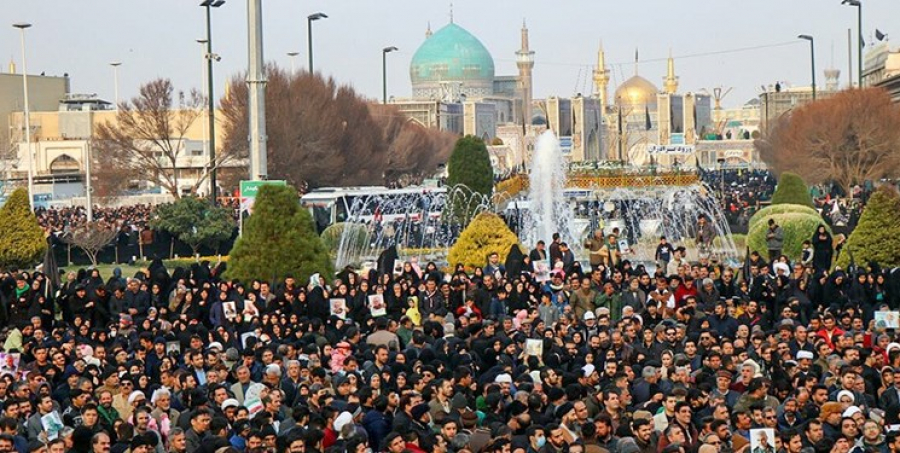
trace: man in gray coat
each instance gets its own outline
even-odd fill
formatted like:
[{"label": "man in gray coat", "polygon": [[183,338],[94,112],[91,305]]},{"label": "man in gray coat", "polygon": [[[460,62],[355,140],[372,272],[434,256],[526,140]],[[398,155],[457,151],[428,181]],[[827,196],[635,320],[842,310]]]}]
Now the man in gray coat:
[{"label": "man in gray coat", "polygon": [[775,222],[775,220],[770,218],[768,221],[768,228],[766,236],[766,240],[770,263],[774,262],[780,257],[783,248],[784,238],[782,227]]}]

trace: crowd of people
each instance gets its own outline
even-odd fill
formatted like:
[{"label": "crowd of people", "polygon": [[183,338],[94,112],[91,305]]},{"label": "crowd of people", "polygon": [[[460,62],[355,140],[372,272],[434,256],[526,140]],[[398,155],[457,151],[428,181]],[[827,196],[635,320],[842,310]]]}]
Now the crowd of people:
[{"label": "crowd of people", "polygon": [[[154,206],[143,204],[137,204],[121,207],[95,207],[92,213],[94,221],[124,231],[141,231],[149,223]],[[35,212],[39,225],[50,233],[63,234],[84,225],[88,222],[87,212],[85,208],[80,206],[49,208],[36,207]]]},{"label": "crowd of people", "polygon": [[722,170],[710,171],[701,173],[702,180],[714,191],[717,199],[722,201],[723,211],[729,224],[742,226],[747,224],[754,213],[761,208],[763,203],[771,199],[776,183],[774,176],[768,170],[738,169],[726,169]]},{"label": "crowd of people", "polygon": [[506,264],[494,250],[482,268],[445,270],[408,261],[395,271],[393,263],[366,270],[347,268],[332,276],[314,274],[305,282],[286,274],[274,280],[235,281],[225,278],[226,263],[167,269],[158,260],[134,275],[102,275],[95,269],[67,273],[60,288],[51,288],[45,275],[12,268],[0,276],[3,351],[0,360],[0,453],[124,452],[139,453],[426,453],[873,453],[900,452],[900,345],[897,341],[897,275],[872,263],[860,269],[831,271],[831,253],[821,253],[807,263],[753,254],[742,269],[731,269],[702,255],[690,261],[683,247],[661,241],[655,271],[625,261],[613,235],[591,246],[590,262],[580,263],[558,238]]}]

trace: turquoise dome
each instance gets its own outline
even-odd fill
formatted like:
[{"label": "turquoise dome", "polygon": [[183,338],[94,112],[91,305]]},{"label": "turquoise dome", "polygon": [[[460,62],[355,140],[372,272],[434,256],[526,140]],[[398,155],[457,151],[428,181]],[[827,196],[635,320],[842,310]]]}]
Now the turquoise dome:
[{"label": "turquoise dome", "polygon": [[479,81],[493,83],[495,71],[494,62],[490,53],[476,37],[458,25],[450,23],[433,34],[420,46],[413,56],[410,67],[410,73],[412,84],[446,81]]}]

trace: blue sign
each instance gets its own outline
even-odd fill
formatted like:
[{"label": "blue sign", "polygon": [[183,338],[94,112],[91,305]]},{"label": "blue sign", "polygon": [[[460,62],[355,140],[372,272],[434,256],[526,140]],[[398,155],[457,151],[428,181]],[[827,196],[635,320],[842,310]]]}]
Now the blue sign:
[{"label": "blue sign", "polygon": [[572,150],[573,143],[571,135],[567,137],[560,137],[559,142],[562,154],[570,154]]}]

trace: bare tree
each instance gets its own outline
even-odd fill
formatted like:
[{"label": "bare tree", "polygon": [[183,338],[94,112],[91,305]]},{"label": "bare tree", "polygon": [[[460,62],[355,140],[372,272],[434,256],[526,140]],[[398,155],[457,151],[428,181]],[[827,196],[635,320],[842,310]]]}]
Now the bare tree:
[{"label": "bare tree", "polygon": [[111,244],[118,234],[117,230],[110,226],[95,222],[91,222],[80,226],[61,236],[62,241],[75,246],[84,251],[91,261],[92,265],[97,265],[97,255],[102,249]]},{"label": "bare tree", "polygon": [[827,99],[808,104],[782,116],[773,128],[761,139],[756,141],[755,145],[761,156],[776,172],[793,171],[811,183],[835,182],[848,194],[852,186],[865,181],[897,176],[900,162],[900,106],[893,104],[887,92],[877,87],[860,90],[847,90]]},{"label": "bare tree", "polygon": [[[120,104],[115,123],[107,122],[99,125],[94,146],[100,168],[120,175],[119,182],[129,179],[159,185],[176,198],[180,198],[179,163],[192,160],[185,154],[185,143],[189,130],[203,114],[206,99],[194,89],[186,93],[176,90],[169,79],[157,79],[142,85],[139,96]],[[217,153],[216,160],[202,166],[208,170],[221,167],[236,158],[232,153]],[[193,195],[205,181],[209,172],[203,170],[188,190]]]},{"label": "bare tree", "polygon": [[[338,85],[335,81],[305,72],[290,74],[274,66],[269,66],[266,98],[269,176],[273,179],[285,179],[297,187],[310,186],[383,184],[394,175],[425,174],[435,170],[437,163],[445,162],[454,142],[453,134],[429,130],[413,125],[394,107],[387,109],[376,107],[361,97],[350,87]],[[224,148],[229,153],[246,153],[248,130],[247,105],[247,88],[242,75],[232,79],[230,95],[222,100]]]}]

